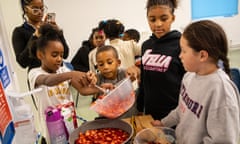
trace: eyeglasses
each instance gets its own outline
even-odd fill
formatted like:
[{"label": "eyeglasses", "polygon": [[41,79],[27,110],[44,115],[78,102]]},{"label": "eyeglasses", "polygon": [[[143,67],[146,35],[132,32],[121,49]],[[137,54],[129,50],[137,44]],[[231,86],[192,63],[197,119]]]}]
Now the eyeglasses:
[{"label": "eyeglasses", "polygon": [[47,7],[47,6],[42,7],[40,8],[36,8],[28,6],[26,6],[30,11],[31,9],[31,11],[33,15],[37,15],[42,12],[46,12],[48,8]]}]

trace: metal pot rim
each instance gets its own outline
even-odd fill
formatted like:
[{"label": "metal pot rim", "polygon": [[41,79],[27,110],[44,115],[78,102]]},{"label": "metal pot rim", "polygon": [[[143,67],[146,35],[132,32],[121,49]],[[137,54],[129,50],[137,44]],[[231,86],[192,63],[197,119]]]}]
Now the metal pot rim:
[{"label": "metal pot rim", "polygon": [[99,119],[97,120],[89,121],[84,123],[79,127],[76,129],[70,134],[69,141],[70,144],[74,144],[76,139],[79,137],[79,133],[82,132],[84,133],[87,130],[93,129],[108,128],[118,128],[123,130],[129,133],[129,138],[125,141],[123,142],[124,144],[130,141],[133,135],[133,130],[132,126],[128,123],[122,120],[118,119]]}]

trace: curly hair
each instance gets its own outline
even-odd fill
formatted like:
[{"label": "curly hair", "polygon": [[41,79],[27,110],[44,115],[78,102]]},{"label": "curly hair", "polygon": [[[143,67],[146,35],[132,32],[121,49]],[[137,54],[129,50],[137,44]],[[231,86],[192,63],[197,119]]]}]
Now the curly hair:
[{"label": "curly hair", "polygon": [[123,24],[118,20],[114,19],[109,19],[111,20],[106,20],[106,21],[104,20],[100,22],[98,28],[99,26],[99,29],[103,30],[107,38],[118,38],[121,36],[119,35],[123,33],[125,28]]}]

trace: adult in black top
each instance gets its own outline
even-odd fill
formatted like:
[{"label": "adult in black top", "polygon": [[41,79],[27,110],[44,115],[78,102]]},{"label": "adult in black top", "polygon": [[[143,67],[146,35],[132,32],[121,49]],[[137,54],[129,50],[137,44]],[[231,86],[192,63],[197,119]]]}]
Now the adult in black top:
[{"label": "adult in black top", "polygon": [[85,72],[89,71],[89,58],[88,56],[91,50],[93,50],[93,49],[104,45],[105,43],[106,38],[104,33],[103,31],[98,29],[99,28],[93,28],[88,40],[83,41],[81,46],[73,58],[71,62],[72,66],[73,64],[74,70],[76,70]]},{"label": "adult in black top", "polygon": [[[37,59],[30,56],[30,52],[29,51],[33,46],[33,42],[36,38],[37,40],[36,33],[36,29],[43,23],[42,18],[43,20],[44,10],[45,12],[46,8],[44,5],[43,0],[21,0],[21,6],[23,11],[23,15],[24,23],[20,26],[16,27],[13,32],[12,39],[12,43],[14,50],[16,58],[16,60],[21,67],[26,68],[28,67],[28,71],[33,68],[35,67],[39,67],[41,62]],[[61,38],[61,39],[64,46],[64,53],[63,58],[67,58],[69,53],[69,48],[65,40],[63,34]],[[54,22],[50,22],[55,25],[57,24]]]}]

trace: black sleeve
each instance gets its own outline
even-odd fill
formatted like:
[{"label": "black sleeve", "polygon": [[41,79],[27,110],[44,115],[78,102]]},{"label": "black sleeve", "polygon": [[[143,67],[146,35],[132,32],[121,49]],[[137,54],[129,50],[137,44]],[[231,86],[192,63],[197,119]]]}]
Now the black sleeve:
[{"label": "black sleeve", "polygon": [[60,37],[61,40],[64,47],[64,53],[63,58],[66,59],[68,57],[69,53],[69,48],[67,43],[65,39],[63,33]]},{"label": "black sleeve", "polygon": [[139,90],[137,97],[137,109],[139,112],[143,112],[144,110],[144,91],[143,76],[143,66],[141,61],[141,67],[140,65],[141,71],[141,79],[140,83]]},{"label": "black sleeve", "polygon": [[85,72],[89,71],[89,58],[88,60],[89,48],[87,47],[83,47],[85,46],[82,47],[78,50],[76,54],[73,58],[71,62],[72,66],[73,64],[74,70],[76,70]]},{"label": "black sleeve", "polygon": [[37,41],[38,37],[36,36],[31,36],[27,44],[27,46],[26,46],[29,51],[29,56],[30,58],[37,59],[36,52],[37,54]]},{"label": "black sleeve", "polygon": [[23,39],[27,36],[24,33],[24,31],[20,31],[22,30],[15,28],[17,29],[14,29],[12,37],[12,43],[14,50],[16,58],[16,60],[21,67],[25,68],[29,65],[31,61],[29,57],[29,49],[27,48],[27,44],[28,40]]}]

